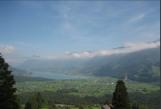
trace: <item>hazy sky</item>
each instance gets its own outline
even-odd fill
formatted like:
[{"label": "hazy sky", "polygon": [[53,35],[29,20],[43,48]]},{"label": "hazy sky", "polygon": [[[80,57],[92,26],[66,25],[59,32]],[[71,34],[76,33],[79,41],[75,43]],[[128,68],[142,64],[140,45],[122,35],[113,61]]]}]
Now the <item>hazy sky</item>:
[{"label": "hazy sky", "polygon": [[13,2],[7,1],[0,1],[0,49],[3,54],[11,58],[9,59],[15,58],[13,60],[9,60],[14,62],[26,58],[31,57],[57,55],[63,53],[83,51],[94,51],[108,49],[117,47],[122,46],[127,43],[137,43],[151,41],[155,40],[160,39],[160,1],[155,0],[139,1],[140,0],[132,1],[108,1],[86,1],[82,0],[80,1],[76,0],[66,1],[44,1],[46,2],[38,1],[25,1],[17,0]]}]

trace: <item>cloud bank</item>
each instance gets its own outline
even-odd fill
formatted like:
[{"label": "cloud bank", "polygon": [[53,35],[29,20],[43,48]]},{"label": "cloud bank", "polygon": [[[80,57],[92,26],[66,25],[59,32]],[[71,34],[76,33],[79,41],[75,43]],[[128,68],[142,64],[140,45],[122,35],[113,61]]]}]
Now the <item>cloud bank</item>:
[{"label": "cloud bank", "polygon": [[156,48],[160,46],[160,41],[156,41],[154,42],[150,42],[134,43],[127,43],[122,47],[112,49],[108,50],[103,50],[91,52],[87,51],[80,52],[70,53],[67,54],[68,56],[78,58],[85,58],[99,56],[108,56],[116,54],[125,54],[135,52],[140,51],[145,49]]},{"label": "cloud bank", "polygon": [[31,57],[29,56],[26,57],[17,50],[16,49],[14,46],[8,45],[0,45],[0,53],[2,53],[6,59],[10,64],[18,64],[24,62],[25,60],[32,59],[68,59],[81,58],[79,59],[88,58],[93,58],[97,56],[108,56],[118,54],[125,54],[139,51],[147,49],[160,47],[160,42],[159,40],[157,41],[149,42],[133,43],[128,43],[124,44],[124,46],[107,50],[90,51],[74,52],[72,52],[68,51],[63,54],[55,54],[45,56],[33,55]]}]

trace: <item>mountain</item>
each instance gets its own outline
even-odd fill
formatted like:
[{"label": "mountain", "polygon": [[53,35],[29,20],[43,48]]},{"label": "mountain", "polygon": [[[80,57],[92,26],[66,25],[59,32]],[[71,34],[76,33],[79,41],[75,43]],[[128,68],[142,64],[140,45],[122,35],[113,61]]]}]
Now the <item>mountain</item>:
[{"label": "mountain", "polygon": [[12,67],[10,67],[10,71],[11,70],[13,75],[18,76],[23,76],[30,77],[32,74],[32,72],[28,72],[28,71],[16,68]]},{"label": "mountain", "polygon": [[15,80],[18,82],[31,81],[40,81],[45,80],[49,80],[51,79],[37,77],[32,77],[32,72],[28,72],[24,70],[11,67],[10,70],[11,70],[13,75],[14,75]]},{"label": "mountain", "polygon": [[78,58],[56,59],[50,60],[40,59],[30,60],[26,61],[18,67],[22,69],[24,69],[28,71],[39,71],[44,72],[48,71],[54,73],[62,73],[75,75],[79,74],[84,75],[89,75],[102,77],[103,76],[110,76],[123,79],[126,75],[130,80],[146,82],[159,82],[160,80],[160,46],[155,47],[143,49],[136,50],[138,51],[132,50],[134,51],[130,52],[128,47],[124,47],[116,48],[111,52],[114,54],[106,55],[98,55],[94,57],[88,58]]},{"label": "mountain", "polygon": [[135,52],[132,53],[115,55],[107,56],[102,57],[96,60],[96,59],[91,60],[91,61],[86,64],[85,69],[82,69],[86,72],[85,73],[91,74],[90,73],[96,76],[111,76],[123,79],[125,75],[127,75],[129,79],[137,81],[148,82],[159,82],[160,80],[160,47],[156,48],[153,48]]}]

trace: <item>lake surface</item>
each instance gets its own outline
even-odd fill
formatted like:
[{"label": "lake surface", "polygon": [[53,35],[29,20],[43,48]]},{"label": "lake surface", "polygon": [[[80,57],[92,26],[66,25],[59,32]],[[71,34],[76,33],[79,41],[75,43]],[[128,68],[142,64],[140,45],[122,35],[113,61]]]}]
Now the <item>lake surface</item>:
[{"label": "lake surface", "polygon": [[41,72],[35,71],[37,72],[32,72],[32,76],[35,77],[41,77],[51,79],[61,80],[70,79],[84,79],[88,77],[83,76],[69,75],[63,73],[59,73],[47,72]]}]

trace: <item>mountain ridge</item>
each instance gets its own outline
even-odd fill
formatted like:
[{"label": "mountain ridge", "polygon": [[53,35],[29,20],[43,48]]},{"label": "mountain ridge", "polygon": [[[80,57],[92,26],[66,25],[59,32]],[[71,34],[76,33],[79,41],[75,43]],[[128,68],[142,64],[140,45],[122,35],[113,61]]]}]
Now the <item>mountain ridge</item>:
[{"label": "mountain ridge", "polygon": [[104,76],[110,76],[123,79],[126,72],[128,74],[128,78],[135,81],[148,82],[159,82],[160,72],[160,45],[159,47],[146,49],[138,51],[125,54],[115,54],[108,56],[97,56],[93,58],[82,58],[64,59],[58,60],[60,59],[48,60],[29,60],[20,65],[19,68],[25,69],[31,71],[48,71],[54,73],[62,73],[75,75],[80,74],[85,75]]}]

